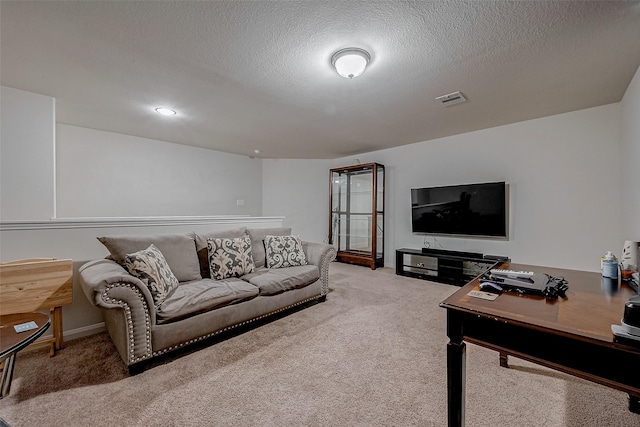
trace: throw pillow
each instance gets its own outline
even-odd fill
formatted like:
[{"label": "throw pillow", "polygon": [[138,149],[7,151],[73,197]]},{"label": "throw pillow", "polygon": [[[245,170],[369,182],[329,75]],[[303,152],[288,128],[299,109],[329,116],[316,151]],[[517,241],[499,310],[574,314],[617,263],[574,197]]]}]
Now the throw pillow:
[{"label": "throw pillow", "polygon": [[[208,246],[207,239],[212,238],[241,238],[247,236],[247,231],[246,227],[241,227],[233,229],[218,231],[213,231],[201,234],[193,233],[195,239],[198,258],[200,266],[200,273],[203,278],[210,278],[210,269],[208,255]],[[254,260],[254,266],[255,264],[255,247],[252,243],[252,256]]]},{"label": "throw pillow", "polygon": [[247,232],[252,242],[252,254],[256,268],[265,267],[265,250],[264,239],[266,235],[291,235],[291,228],[287,227],[276,227],[274,228],[254,229],[248,228]]},{"label": "throw pillow", "polygon": [[125,265],[131,274],[140,279],[148,288],[152,296],[155,305],[158,306],[177,289],[179,282],[168,265],[165,258],[160,251],[155,245],[151,244],[148,248],[137,252],[126,255],[124,261]]},{"label": "throw pillow", "polygon": [[196,249],[196,244],[193,236],[186,233],[181,234],[166,234],[135,236],[135,235],[114,236],[98,237],[98,239],[109,251],[113,259],[119,264],[124,265],[124,259],[126,255],[148,248],[150,244],[154,244],[162,253],[176,278],[181,282],[196,280],[201,280],[199,264]]},{"label": "throw pillow", "polygon": [[251,239],[247,236],[238,238],[211,238],[207,239],[211,279],[219,280],[231,277],[239,277],[254,271],[254,265],[251,248]]},{"label": "throw pillow", "polygon": [[307,261],[300,238],[296,235],[282,236],[275,236],[267,235],[264,240],[265,248],[266,264],[267,268],[283,268],[287,267],[307,265]]}]

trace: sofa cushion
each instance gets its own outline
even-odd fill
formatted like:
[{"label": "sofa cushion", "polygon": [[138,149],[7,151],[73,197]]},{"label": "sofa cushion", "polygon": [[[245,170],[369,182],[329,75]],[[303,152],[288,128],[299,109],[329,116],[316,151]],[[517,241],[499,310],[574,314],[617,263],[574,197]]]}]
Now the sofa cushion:
[{"label": "sofa cushion", "polygon": [[158,307],[157,318],[159,323],[165,323],[192,315],[196,313],[226,306],[258,296],[259,291],[256,286],[236,278],[231,278],[222,280],[203,279],[196,281],[181,283],[174,293]]},{"label": "sofa cushion", "polygon": [[253,273],[243,276],[242,279],[258,287],[261,295],[275,295],[290,290],[304,287],[318,280],[320,276],[318,268],[313,265],[298,266],[285,268],[273,269],[260,268]]},{"label": "sofa cushion", "polygon": [[172,272],[180,282],[185,281],[198,280],[202,278],[200,274],[200,269],[197,256],[195,242],[193,236],[188,234],[168,234],[164,235],[136,236],[118,236],[98,237],[98,239],[109,251],[113,259],[123,266],[126,254],[133,253],[148,248],[150,244],[154,244],[162,253]]},{"label": "sofa cushion", "polygon": [[285,227],[280,227],[276,228],[252,229],[246,229],[251,239],[253,260],[256,268],[263,267],[265,266],[265,256],[264,239],[266,235],[273,235],[282,236],[291,234],[291,228]]},{"label": "sofa cushion", "polygon": [[253,272],[254,266],[251,249],[251,242],[250,237],[246,236],[241,238],[207,238],[210,270],[210,275],[212,279],[218,280],[233,277],[238,277]]},{"label": "sofa cushion", "polygon": [[283,268],[296,266],[307,265],[307,261],[305,255],[300,238],[296,235],[282,236],[277,236],[267,235],[264,239],[265,255],[267,268]]},{"label": "sofa cushion", "polygon": [[200,269],[201,278],[210,278],[210,270],[208,252],[207,239],[212,238],[233,238],[244,237],[248,235],[246,227],[241,227],[233,229],[218,231],[213,231],[206,233],[198,234],[194,232],[192,235],[196,243],[196,248]]},{"label": "sofa cushion", "polygon": [[152,243],[147,249],[125,255],[125,265],[130,273],[140,279],[148,288],[152,296],[155,305],[158,306],[169,297],[178,287],[178,280],[172,272],[163,255]]}]

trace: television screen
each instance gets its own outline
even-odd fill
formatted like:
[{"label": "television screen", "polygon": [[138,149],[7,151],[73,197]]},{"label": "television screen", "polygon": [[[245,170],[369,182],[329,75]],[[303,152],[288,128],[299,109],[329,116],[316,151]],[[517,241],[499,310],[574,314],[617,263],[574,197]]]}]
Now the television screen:
[{"label": "television screen", "polygon": [[506,200],[506,187],[505,182],[484,183],[411,189],[412,219],[412,231],[416,233],[497,237],[507,237]]}]

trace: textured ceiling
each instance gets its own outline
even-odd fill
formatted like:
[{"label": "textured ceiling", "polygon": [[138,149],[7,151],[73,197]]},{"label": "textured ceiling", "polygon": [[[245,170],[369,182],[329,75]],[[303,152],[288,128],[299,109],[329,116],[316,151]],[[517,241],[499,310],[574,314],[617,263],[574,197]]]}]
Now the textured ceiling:
[{"label": "textured ceiling", "polygon": [[[640,2],[590,1],[506,1],[330,2],[114,1],[0,2],[0,84],[55,97],[57,122],[253,156],[257,148],[265,158],[336,158],[620,101],[640,62]],[[362,47],[373,55],[365,74],[350,81],[339,76],[330,66],[331,53],[348,46]],[[459,90],[469,102],[445,108],[433,98]],[[177,109],[178,115],[166,119],[152,111],[158,105]]]}]

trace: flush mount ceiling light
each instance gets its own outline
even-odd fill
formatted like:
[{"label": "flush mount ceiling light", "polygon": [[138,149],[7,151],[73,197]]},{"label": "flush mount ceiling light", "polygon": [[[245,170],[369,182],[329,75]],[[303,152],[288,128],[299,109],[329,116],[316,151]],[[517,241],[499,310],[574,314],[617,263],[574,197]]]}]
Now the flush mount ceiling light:
[{"label": "flush mount ceiling light", "polygon": [[371,58],[368,52],[359,48],[351,47],[349,48],[341,49],[334,54],[331,59],[331,63],[339,74],[344,77],[351,79],[360,75],[363,73]]},{"label": "flush mount ceiling light", "polygon": [[176,115],[176,111],[175,111],[171,109],[162,107],[159,107],[154,110],[158,113],[165,116],[171,116]]}]

